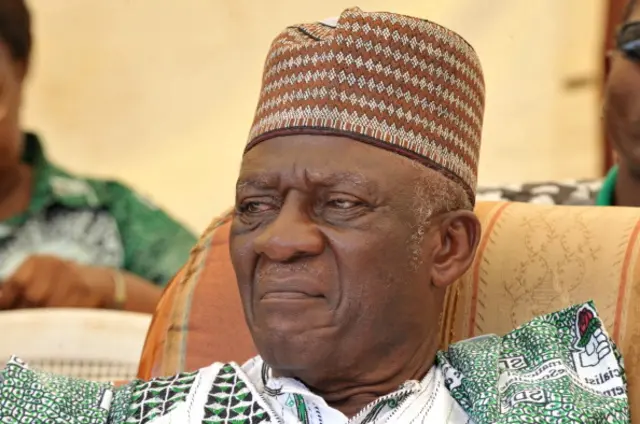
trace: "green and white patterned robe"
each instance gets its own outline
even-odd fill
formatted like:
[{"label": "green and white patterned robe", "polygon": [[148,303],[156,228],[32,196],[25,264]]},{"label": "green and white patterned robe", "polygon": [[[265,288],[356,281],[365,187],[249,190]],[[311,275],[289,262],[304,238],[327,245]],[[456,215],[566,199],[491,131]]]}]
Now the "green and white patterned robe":
[{"label": "green and white patterned robe", "polygon": [[50,255],[84,265],[106,267],[125,270],[137,275],[159,286],[164,286],[188,259],[190,251],[198,240],[191,232],[160,209],[121,183],[114,181],[86,178],[71,174],[49,161],[39,140],[34,134],[25,134],[23,162],[29,165],[33,172],[33,183],[30,202],[27,211],[0,222],[0,284],[14,273],[26,259],[34,255]]}]

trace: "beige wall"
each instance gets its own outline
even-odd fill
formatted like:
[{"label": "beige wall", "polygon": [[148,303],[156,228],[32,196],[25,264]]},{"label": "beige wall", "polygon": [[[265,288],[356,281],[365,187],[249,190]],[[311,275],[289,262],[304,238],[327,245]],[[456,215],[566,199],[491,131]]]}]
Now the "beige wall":
[{"label": "beige wall", "polygon": [[[232,204],[233,185],[258,91],[262,61],[272,37],[287,24],[331,17],[355,3],[346,0],[29,0],[36,19],[37,48],[25,109],[25,123],[45,136],[51,156],[73,171],[122,178],[198,231],[203,228],[212,216]],[[460,32],[476,47],[484,65],[488,94],[480,177],[481,183],[596,176],[598,171],[598,94],[594,86],[567,92],[564,81],[569,78],[597,78],[603,0],[360,0],[359,6],[367,10],[387,10],[429,18]]]}]

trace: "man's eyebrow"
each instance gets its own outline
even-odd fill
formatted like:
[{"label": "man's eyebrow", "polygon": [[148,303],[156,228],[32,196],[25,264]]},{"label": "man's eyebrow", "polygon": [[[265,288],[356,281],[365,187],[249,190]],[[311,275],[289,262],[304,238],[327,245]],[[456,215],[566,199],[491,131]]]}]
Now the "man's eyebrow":
[{"label": "man's eyebrow", "polygon": [[[316,172],[318,173],[305,172],[305,178],[309,184],[328,187],[346,183],[363,189],[369,192],[374,192],[379,188],[377,184],[370,179],[359,173],[351,172],[336,172],[332,173]],[[278,188],[281,180],[277,176],[271,175],[248,175],[246,176],[240,176],[236,184],[236,191],[239,192],[246,189],[254,189],[263,190]]]},{"label": "man's eyebrow", "polygon": [[253,176],[239,177],[239,178],[236,184],[236,191],[239,191],[250,188],[261,189],[272,189],[278,186],[278,178],[273,176],[266,176]]}]

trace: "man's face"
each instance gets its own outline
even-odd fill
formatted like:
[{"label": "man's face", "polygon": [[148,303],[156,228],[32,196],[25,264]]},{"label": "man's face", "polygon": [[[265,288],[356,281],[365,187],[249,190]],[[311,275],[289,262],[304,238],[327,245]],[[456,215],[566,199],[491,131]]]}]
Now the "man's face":
[{"label": "man's face", "polygon": [[[426,173],[436,180],[441,176],[396,154],[349,139],[331,136],[298,135],[276,138],[261,143],[245,154],[237,186],[236,213],[231,232],[230,249],[248,324],[261,356],[280,374],[313,380],[339,378],[353,382],[360,370],[381,368],[378,360],[393,351],[401,358],[421,344],[435,341],[438,334],[444,287],[432,283],[437,252],[442,250],[443,239],[441,226],[418,221],[416,194],[428,192],[429,181],[420,180]],[[455,263],[457,276],[467,265]]]},{"label": "man's face", "polygon": [[[607,136],[612,143],[621,160],[626,162],[631,170],[636,170],[640,175],[640,62],[626,57],[621,51],[615,51],[611,59],[611,66],[605,90],[604,124]],[[628,22],[640,21],[640,8],[636,7],[630,17]],[[633,39],[636,33],[638,42],[640,42],[640,27],[627,33],[628,39]]]},{"label": "man's face", "polygon": [[13,166],[19,161],[21,153],[21,132],[19,124],[19,112],[22,90],[22,83],[26,69],[25,65],[14,60],[5,44],[0,39],[0,170],[5,167]]}]

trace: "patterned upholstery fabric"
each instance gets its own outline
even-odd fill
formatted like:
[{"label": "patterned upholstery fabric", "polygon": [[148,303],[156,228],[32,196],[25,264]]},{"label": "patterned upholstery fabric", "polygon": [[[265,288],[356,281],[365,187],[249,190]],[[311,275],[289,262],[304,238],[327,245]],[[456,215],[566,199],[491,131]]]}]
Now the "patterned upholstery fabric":
[{"label": "patterned upholstery fabric", "polygon": [[[486,333],[503,334],[536,316],[593,299],[611,334],[624,355],[629,383],[632,410],[640,411],[640,221],[640,208],[549,206],[520,203],[479,202],[475,209],[483,225],[483,235],[473,267],[448,291],[441,335],[442,345]],[[148,336],[139,373],[143,378],[199,368],[214,361],[245,360],[255,353],[243,316],[228,252],[229,218],[214,221],[194,250],[190,261],[171,283],[160,304]]]},{"label": "patterned upholstery fabric", "polygon": [[157,306],[143,350],[138,375],[144,378],[173,375],[182,370],[196,370],[215,361],[226,362],[235,361],[241,363],[255,355],[255,349],[245,321],[230,259],[228,244],[230,213],[213,221],[192,250],[190,259],[170,282]]}]

